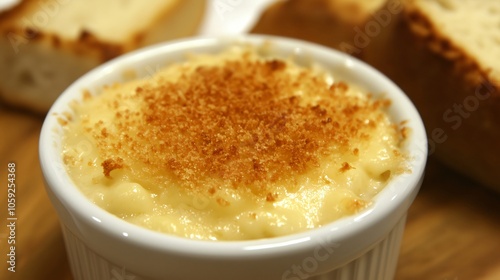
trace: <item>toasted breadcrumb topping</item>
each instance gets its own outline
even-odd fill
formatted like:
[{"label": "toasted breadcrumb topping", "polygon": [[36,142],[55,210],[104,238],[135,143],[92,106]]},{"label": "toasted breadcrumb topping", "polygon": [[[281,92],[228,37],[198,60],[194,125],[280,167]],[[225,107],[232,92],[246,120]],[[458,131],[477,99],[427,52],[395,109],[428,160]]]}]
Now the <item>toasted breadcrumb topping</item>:
[{"label": "toasted breadcrumb topping", "polygon": [[[104,176],[108,177],[113,169],[124,168],[130,160],[141,162],[147,174],[170,174],[186,187],[197,188],[211,178],[216,178],[235,187],[249,187],[252,192],[261,194],[271,201],[276,199],[265,186],[270,182],[285,181],[318,166],[321,158],[339,153],[353,153],[357,155],[360,150],[354,143],[370,140],[370,131],[383,116],[381,108],[389,106],[389,100],[372,101],[368,98],[349,94],[349,86],[344,83],[328,84],[326,80],[307,68],[299,68],[298,72],[290,72],[290,61],[274,59],[256,59],[246,52],[238,58],[226,61],[217,65],[202,65],[182,73],[174,80],[158,78],[155,82],[147,81],[134,88],[133,94],[121,94],[110,106],[116,111],[112,124],[99,122],[93,127],[94,136],[105,159],[102,164]],[[121,102],[128,99],[141,105],[136,109],[121,106]],[[343,171],[352,168],[347,162],[338,168]],[[217,185],[206,189],[211,194],[216,193]]]},{"label": "toasted breadcrumb topping", "polygon": [[55,115],[65,133],[62,158],[72,179],[92,202],[113,214],[134,224],[158,231],[194,239],[213,240],[244,240],[280,236],[322,226],[341,217],[354,214],[370,205],[375,197],[395,176],[409,171],[403,142],[412,135],[405,122],[393,123],[385,108],[391,104],[388,100],[375,98],[354,84],[339,82],[337,74],[312,61],[305,66],[296,63],[294,58],[276,58],[265,47],[235,45],[217,54],[190,54],[184,62],[170,64],[147,77],[106,86],[95,96],[85,90],[81,99],[72,101],[72,112]]}]

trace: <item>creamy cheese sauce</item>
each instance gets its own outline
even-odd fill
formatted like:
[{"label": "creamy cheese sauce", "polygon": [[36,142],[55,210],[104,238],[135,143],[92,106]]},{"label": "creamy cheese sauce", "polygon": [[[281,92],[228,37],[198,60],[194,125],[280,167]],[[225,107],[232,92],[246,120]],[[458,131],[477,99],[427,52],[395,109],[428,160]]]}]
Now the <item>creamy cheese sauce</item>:
[{"label": "creamy cheese sauce", "polygon": [[91,201],[124,220],[153,230],[194,239],[215,240],[243,240],[274,237],[294,233],[321,226],[345,216],[354,214],[370,205],[374,196],[395,176],[407,170],[406,159],[401,147],[406,131],[402,125],[392,123],[384,110],[391,104],[388,100],[375,100],[359,88],[337,81],[334,75],[318,67],[304,67],[294,64],[292,60],[265,57],[256,50],[244,47],[233,47],[219,54],[191,55],[186,62],[168,66],[149,78],[106,87],[96,96],[85,95],[82,102],[74,102],[71,116],[61,121],[65,129],[63,159],[74,182]]}]

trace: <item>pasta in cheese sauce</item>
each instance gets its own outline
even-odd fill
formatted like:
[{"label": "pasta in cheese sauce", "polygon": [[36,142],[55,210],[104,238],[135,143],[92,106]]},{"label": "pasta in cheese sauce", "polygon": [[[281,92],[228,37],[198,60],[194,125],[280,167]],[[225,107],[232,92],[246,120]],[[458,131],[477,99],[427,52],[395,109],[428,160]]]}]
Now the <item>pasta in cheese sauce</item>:
[{"label": "pasta in cheese sauce", "polygon": [[320,68],[299,66],[291,60],[264,56],[252,48],[236,46],[221,53],[192,55],[184,62],[168,66],[151,77],[105,87],[96,97],[86,94],[81,102],[74,102],[71,117],[63,121],[65,130],[63,158],[70,176],[91,201],[122,219],[153,230],[194,239],[211,240],[245,240],[281,236],[321,226],[347,215],[352,215],[369,206],[374,196],[395,176],[407,170],[406,159],[401,147],[406,131],[400,124],[392,124],[385,110],[391,103],[383,99],[376,100],[358,88],[335,80],[335,76]]}]

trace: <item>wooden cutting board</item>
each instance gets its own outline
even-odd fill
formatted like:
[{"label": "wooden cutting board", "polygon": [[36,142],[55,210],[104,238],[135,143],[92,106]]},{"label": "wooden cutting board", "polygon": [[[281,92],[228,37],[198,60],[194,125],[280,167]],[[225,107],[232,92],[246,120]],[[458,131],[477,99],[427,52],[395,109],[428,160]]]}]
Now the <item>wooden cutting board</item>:
[{"label": "wooden cutting board", "polygon": [[[410,210],[403,242],[396,276],[398,280],[416,279],[421,280],[500,280],[500,195],[479,186],[444,167],[430,158],[424,183],[420,192]],[[43,117],[10,108],[0,107],[0,280],[52,280],[56,279],[73,280],[68,264],[57,217],[45,192],[38,157],[38,141]],[[9,272],[7,263],[9,251],[8,237],[10,232],[7,207],[8,163],[15,163],[16,203],[15,208],[16,272]]]}]

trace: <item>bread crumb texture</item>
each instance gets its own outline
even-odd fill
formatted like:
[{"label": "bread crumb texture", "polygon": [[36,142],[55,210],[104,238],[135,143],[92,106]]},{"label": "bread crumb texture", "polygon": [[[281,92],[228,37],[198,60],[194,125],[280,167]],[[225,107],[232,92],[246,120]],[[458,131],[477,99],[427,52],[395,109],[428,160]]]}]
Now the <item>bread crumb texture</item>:
[{"label": "bread crumb texture", "polygon": [[[74,158],[73,169],[84,161],[83,166],[96,169],[100,168],[100,174],[90,170],[93,183],[107,185],[113,180],[120,182],[136,182],[151,193],[155,199],[172,190],[202,198],[188,204],[195,208],[215,202],[216,207],[229,208],[240,200],[260,201],[264,204],[279,204],[287,196],[298,196],[298,191],[314,178],[310,188],[319,188],[328,184],[337,186],[343,183],[334,177],[341,173],[347,186],[353,183],[356,172],[362,172],[378,183],[375,190],[391,176],[404,171],[404,156],[399,147],[403,137],[401,127],[391,124],[383,109],[391,105],[388,99],[374,100],[359,90],[335,79],[325,71],[314,67],[300,67],[288,59],[262,57],[253,49],[236,47],[215,55],[191,55],[188,62],[172,65],[160,71],[151,78],[107,87],[98,95],[75,105],[75,121],[66,127],[69,134],[75,134],[74,140],[68,140],[65,159]],[[369,198],[362,195],[367,192],[355,190],[356,194],[344,208],[353,213],[369,204]],[[71,148],[70,143],[77,146],[82,136],[92,145],[93,149],[82,158],[81,151]],[[256,209],[250,209],[244,216],[255,222]],[[360,160],[360,156],[368,153],[373,157]],[[267,231],[260,237],[278,235]],[[310,222],[301,222],[303,227],[312,227]],[[302,207],[316,199],[311,197]],[[377,148],[370,148],[372,142]]]}]

